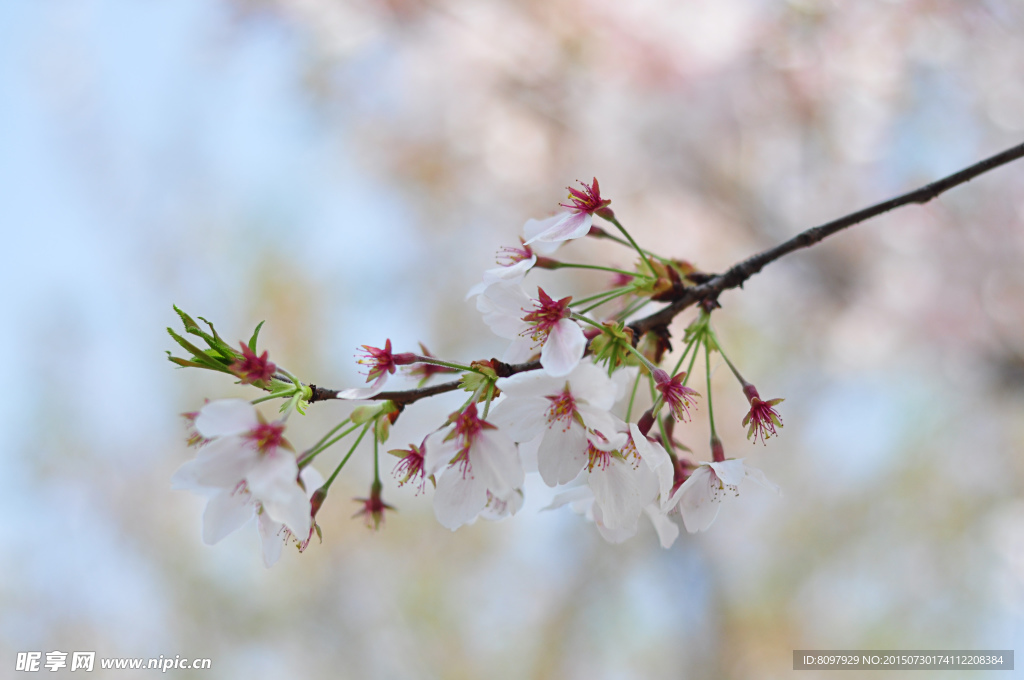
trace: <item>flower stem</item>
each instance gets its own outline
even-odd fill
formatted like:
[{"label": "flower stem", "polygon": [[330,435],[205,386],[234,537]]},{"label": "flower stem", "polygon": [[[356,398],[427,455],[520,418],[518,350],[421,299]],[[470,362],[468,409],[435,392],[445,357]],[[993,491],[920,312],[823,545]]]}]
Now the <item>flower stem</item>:
[{"label": "flower stem", "polygon": [[462,365],[457,363],[444,361],[431,357],[427,357],[416,355],[416,359],[413,363],[423,363],[435,365],[461,371],[468,371],[476,373],[483,373],[474,367]]},{"label": "flower stem", "polygon": [[654,278],[657,278],[657,274],[651,264],[648,260],[644,252],[635,241],[629,233],[614,216],[611,216],[606,219],[616,226],[619,230],[626,238],[639,255],[641,259],[649,270]]},{"label": "flower stem", "polygon": [[616,268],[596,265],[561,262],[558,263],[555,269],[566,268],[591,269],[616,273],[632,277],[649,278],[647,275]]},{"label": "flower stem", "polygon": [[[713,438],[717,437],[713,413],[711,386],[710,353],[706,337],[704,344],[705,352],[706,376],[707,385],[706,400],[708,408],[711,434]],[[695,351],[694,356],[697,356]]]},{"label": "flower stem", "polygon": [[635,313],[651,302],[650,298],[645,297],[633,303],[625,309],[616,315],[616,319],[623,321],[631,315]]},{"label": "flower stem", "polygon": [[[354,426],[325,443],[319,443],[301,456],[298,461],[300,468],[308,464],[318,455],[357,429],[359,425]],[[324,442],[325,438],[320,441]],[[341,428],[341,424],[337,427]],[[330,436],[330,432],[327,436]]]},{"label": "flower stem", "polygon": [[586,304],[598,299],[606,297],[613,298],[626,293],[632,292],[632,286],[624,286],[576,300],[575,302],[577,305],[582,304]]},{"label": "flower stem", "polygon": [[[692,348],[695,346],[698,338],[694,337],[687,345],[679,359],[672,373],[673,376],[678,374],[682,364]],[[688,372],[692,369],[693,362],[691,357],[691,363]]]},{"label": "flower stem", "polygon": [[666,451],[674,451],[674,444],[668,436],[667,433],[667,429],[665,425],[665,418],[659,415],[657,419],[662,440]]},{"label": "flower stem", "polygon": [[494,383],[488,383],[488,390],[486,399],[482,418],[486,419],[488,415],[490,406],[493,398],[495,386]]},{"label": "flower stem", "polygon": [[293,386],[290,385],[288,389],[272,393],[250,401],[250,403],[254,405],[277,398],[291,397],[299,392],[299,390]]},{"label": "flower stem", "polygon": [[741,385],[746,385],[748,384],[724,352],[716,336],[713,331],[710,331],[717,350]]},{"label": "flower stem", "polygon": [[[603,230],[595,236],[599,238],[604,238],[628,247],[632,247],[631,242],[618,237]],[[656,259],[663,263],[668,264],[669,260],[654,253],[644,249],[642,252],[649,257]]]},{"label": "flower stem", "polygon": [[630,398],[627,408],[625,420],[629,423],[631,416],[631,414],[638,389],[639,383],[642,377],[642,374],[638,372]]},{"label": "flower stem", "polygon": [[364,425],[363,430],[346,455],[333,472],[324,484],[320,487],[325,493],[354,452],[365,435],[368,430],[372,427],[372,422]]},{"label": "flower stem", "polygon": [[[326,441],[347,423],[349,422],[349,418],[345,418],[329,431],[315,444],[300,455],[297,462],[301,468],[311,460],[314,456],[318,454]],[[342,436],[355,429],[354,427]]]},{"label": "flower stem", "polygon": [[591,311],[617,298],[631,293],[632,289],[617,293],[608,297],[607,298],[596,303],[588,306],[580,312],[582,313],[586,313]]},{"label": "flower stem", "polygon": [[374,486],[378,489],[381,483],[379,472],[379,437],[374,436]]},{"label": "flower stem", "polygon": [[656,366],[649,361],[642,353],[630,344],[623,342],[623,346],[635,355],[638,359],[648,370],[653,378],[653,374],[655,370],[658,370]]}]

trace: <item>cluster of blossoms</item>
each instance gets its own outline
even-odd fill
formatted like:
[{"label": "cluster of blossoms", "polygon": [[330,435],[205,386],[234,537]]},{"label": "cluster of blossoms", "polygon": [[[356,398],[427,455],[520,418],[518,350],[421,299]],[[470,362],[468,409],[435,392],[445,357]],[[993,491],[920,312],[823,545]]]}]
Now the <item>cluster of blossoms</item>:
[{"label": "cluster of blossoms", "polygon": [[[441,525],[454,530],[481,517],[494,520],[514,514],[523,507],[525,474],[535,472],[554,492],[549,510],[567,505],[590,520],[605,539],[616,544],[636,534],[642,516],[647,516],[664,547],[672,545],[679,533],[677,517],[689,533],[706,530],[716,518],[722,503],[748,481],[778,491],[762,472],[740,459],[727,459],[715,426],[711,398],[711,355],[718,352],[735,376],[750,407],[742,422],[749,438],[764,443],[783,425],[775,408],[782,399],[763,400],[723,352],[710,322],[716,300],[704,299],[683,337],[684,348],[671,371],[660,367],[671,348],[667,323],[649,324],[641,314],[649,304],[674,303],[708,277],[684,261],[664,258],[641,248],[616,219],[596,180],[570,192],[567,210],[546,220],[526,222],[520,245],[500,249],[497,262],[468,293],[493,333],[510,341],[501,358],[467,364],[435,358],[422,344],[419,352],[394,353],[389,339],[382,348],[364,345],[358,362],[365,367],[367,386],[337,391],[304,383],[255,352],[260,326],[239,352],[223,341],[210,323],[208,332],[178,309],[187,334],[201,337],[208,346],[203,350],[172,330],[171,334],[191,358],[170,357],[178,365],[224,372],[265,392],[253,401],[227,400],[210,402],[188,417],[194,429],[189,440],[199,452],[174,475],[174,485],[210,497],[203,518],[203,539],[213,544],[256,516],[268,566],[279,558],[283,546],[292,542],[302,552],[319,529],[315,518],[333,483],[368,433],[373,443],[374,477],[367,497],[356,499],[367,525],[378,529],[392,506],[384,502],[380,466],[381,447],[402,411],[421,398],[462,389],[469,397],[420,443],[388,451],[399,459],[392,472],[400,486],[410,485],[418,495],[432,488],[434,512]],[[284,437],[286,420],[312,403],[331,399],[359,402],[358,406],[309,449],[296,453]],[[524,286],[530,270],[586,267],[614,274],[614,287],[579,300]],[[589,236],[614,240],[635,250],[638,260],[632,270],[565,262],[552,257],[564,242]],[[674,437],[677,424],[689,423],[696,411],[706,411],[711,428],[710,461],[701,461]],[[355,441],[325,481],[310,464],[325,451],[350,435]],[[401,367],[422,379],[417,389],[386,392],[387,381]],[[269,422],[257,411],[255,403],[283,399],[279,419]],[[707,379],[703,394],[688,383],[701,350]],[[621,232],[621,238],[592,224],[597,215]],[[439,374],[458,374],[457,380],[427,385]]]}]

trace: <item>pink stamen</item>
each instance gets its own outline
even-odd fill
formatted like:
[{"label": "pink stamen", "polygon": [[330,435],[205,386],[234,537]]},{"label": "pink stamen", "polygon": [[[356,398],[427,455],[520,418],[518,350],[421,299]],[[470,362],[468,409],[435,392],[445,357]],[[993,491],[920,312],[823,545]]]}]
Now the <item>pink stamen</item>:
[{"label": "pink stamen", "polygon": [[532,301],[536,307],[522,317],[523,321],[531,325],[520,334],[525,337],[530,337],[538,345],[543,343],[557,323],[570,315],[569,306],[573,296],[566,297],[556,301],[539,288],[539,298]]},{"label": "pink stamen", "polygon": [[612,201],[601,198],[599,184],[595,177],[590,187],[584,182],[577,180],[583,187],[582,191],[571,187],[567,187],[569,194],[568,199],[572,202],[568,204],[563,203],[559,205],[578,213],[594,213],[606,208]]},{"label": "pink stamen", "polygon": [[568,431],[577,415],[576,403],[574,398],[567,383],[563,391],[560,394],[545,396],[551,402],[546,415],[549,427],[553,425],[557,422],[561,422],[563,432]]},{"label": "pink stamen", "polygon": [[691,400],[701,395],[695,390],[682,384],[687,372],[682,372],[671,378],[662,369],[656,369],[653,374],[657,389],[662,395],[666,403],[677,420],[686,421],[691,419],[689,409],[692,404]]},{"label": "pink stamen", "polygon": [[496,262],[499,266],[508,267],[512,266],[522,261],[530,259],[533,255],[532,249],[528,246],[524,245],[520,248],[510,247],[503,247],[496,253]]},{"label": "pink stamen", "polygon": [[284,424],[276,422],[270,423],[260,423],[252,430],[247,434],[247,438],[256,443],[257,447],[262,453],[280,447],[285,441],[283,436]]}]

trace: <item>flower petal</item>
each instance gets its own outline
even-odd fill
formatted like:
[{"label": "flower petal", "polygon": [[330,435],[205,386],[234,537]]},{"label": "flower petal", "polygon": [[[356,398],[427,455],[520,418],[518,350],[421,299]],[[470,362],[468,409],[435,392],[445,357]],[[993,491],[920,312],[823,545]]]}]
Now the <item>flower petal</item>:
[{"label": "flower petal", "polygon": [[757,468],[749,466],[745,466],[746,478],[756,483],[761,486],[781,495],[781,488],[776,484],[767,479],[763,471]]},{"label": "flower petal", "polygon": [[482,313],[484,321],[496,335],[510,339],[517,337],[528,325],[521,319],[532,306],[530,299],[519,283],[498,282],[489,286],[477,298],[476,308]]},{"label": "flower petal", "polygon": [[567,430],[563,430],[560,424],[556,423],[544,435],[538,451],[538,469],[544,482],[550,487],[566,483],[574,479],[587,463],[587,439],[585,429],[574,421]]},{"label": "flower petal", "polygon": [[345,389],[337,393],[337,398],[351,400],[369,399],[380,393],[384,388],[390,374],[386,371],[380,374],[373,384],[369,387]]},{"label": "flower petal", "polygon": [[499,378],[495,384],[500,390],[511,398],[544,397],[558,393],[564,388],[565,380],[554,378],[542,371],[530,371],[516,374],[507,378]]},{"label": "flower petal", "polygon": [[189,468],[183,465],[176,474],[177,483],[183,483],[187,477],[197,485],[210,488],[224,488],[233,489],[240,481],[246,477],[259,460],[259,453],[253,442],[238,436],[229,436],[216,439],[201,449]]},{"label": "flower petal", "polygon": [[513,364],[522,363],[530,360],[536,353],[536,349],[534,341],[530,338],[526,337],[516,337],[512,341],[502,356],[503,363]]},{"label": "flower petal", "polygon": [[615,417],[606,410],[594,407],[585,403],[577,402],[576,409],[587,428],[597,431],[607,437],[613,437],[617,431]]},{"label": "flower petal", "polygon": [[294,535],[306,537],[312,525],[311,504],[303,489],[294,483],[291,489],[286,493],[279,494],[272,499],[262,501],[265,514],[267,514],[273,519],[280,522],[290,529]]},{"label": "flower petal", "polygon": [[203,514],[203,541],[209,545],[213,545],[232,533],[252,519],[255,508],[251,494],[238,488],[238,490],[225,490],[210,499]]},{"label": "flower petal", "polygon": [[465,299],[481,294],[491,285],[502,281],[515,284],[520,283],[528,272],[536,263],[537,259],[535,255],[527,259],[521,260],[509,266],[501,266],[489,269],[484,272],[482,281],[471,288],[467,294]]},{"label": "flower petal", "polygon": [[564,506],[564,505],[586,500],[593,500],[594,496],[592,491],[589,486],[579,486],[567,490],[556,495],[548,506],[546,506],[541,510],[553,510]]},{"label": "flower petal", "polygon": [[469,454],[471,465],[471,473],[482,480],[486,489],[499,496],[505,497],[513,490],[522,486],[525,477],[515,444],[501,430],[488,430],[484,429],[475,436]]},{"label": "flower petal", "polygon": [[286,537],[284,533],[285,527],[280,523],[276,522],[269,518],[266,512],[258,514],[258,529],[261,541],[264,564],[268,568],[272,567],[281,557]]},{"label": "flower petal", "polygon": [[211,402],[202,407],[194,422],[196,429],[201,436],[208,439],[245,433],[255,428],[259,423],[256,407],[247,401],[239,399],[225,399]]},{"label": "flower petal", "polygon": [[592,518],[596,525],[601,536],[608,542],[614,544],[618,544],[623,542],[635,535],[637,528],[636,523],[632,527],[612,529],[606,526],[600,506],[595,502],[591,509]]},{"label": "flower petal", "polygon": [[588,361],[581,363],[567,378],[571,385],[574,396],[578,399],[584,400],[596,408],[607,411],[612,408],[616,400],[618,388],[613,380],[609,378],[605,370]]},{"label": "flower petal", "polygon": [[562,242],[532,242],[536,237],[563,218],[564,213],[560,213],[542,220],[530,219],[524,224],[523,233],[528,243],[531,243],[532,250],[543,256],[552,255],[560,246]]},{"label": "flower petal", "polygon": [[689,533],[706,530],[714,521],[721,507],[721,503],[715,500],[712,488],[712,482],[717,485],[718,481],[709,465],[701,464],[677,491],[674,497],[677,498],[685,527]]},{"label": "flower petal", "polygon": [[266,454],[247,476],[247,481],[250,491],[262,504],[265,511],[273,519],[284,524],[297,536],[305,536],[308,532],[311,521],[311,508],[306,492],[297,484],[298,470],[296,459],[289,453],[279,449]]},{"label": "flower petal", "polygon": [[497,521],[503,519],[508,516],[514,515],[521,509],[524,502],[524,496],[521,490],[514,489],[503,497],[497,496],[492,493],[485,508],[481,512],[479,516],[490,521]]},{"label": "flower petal", "polygon": [[659,492],[663,500],[668,500],[674,481],[674,466],[671,458],[661,445],[651,441],[641,434],[638,427],[635,423],[629,423],[630,435],[635,446],[642,459],[658,478]]},{"label": "flower petal", "polygon": [[637,520],[642,508],[639,489],[632,465],[619,459],[612,459],[605,468],[594,466],[589,475],[588,484],[594,492],[596,505],[600,506],[604,524],[608,529],[630,529],[635,533]]},{"label": "flower petal", "polygon": [[587,340],[578,323],[567,318],[563,318],[557,322],[551,330],[542,348],[541,355],[541,365],[550,376],[559,377],[568,375],[578,366],[586,348]]},{"label": "flower petal", "polygon": [[497,405],[491,412],[488,420],[511,438],[514,442],[523,442],[532,440],[544,431],[546,422],[545,414],[549,403],[541,398],[526,397],[528,398],[507,398]]},{"label": "flower petal", "polygon": [[458,453],[459,447],[455,438],[444,442],[446,436],[451,432],[450,428],[433,432],[427,436],[424,445],[424,470],[427,477],[435,474],[448,465],[452,458]]},{"label": "flower petal", "polygon": [[590,213],[582,212],[566,212],[554,217],[558,218],[537,235],[525,242],[526,246],[535,241],[546,242],[559,242],[579,238],[586,235],[592,226],[593,217]]},{"label": "flower petal", "polygon": [[314,468],[309,464],[300,471],[300,477],[305,487],[307,497],[311,497],[316,490],[324,484],[324,479],[319,471]]},{"label": "flower petal", "polygon": [[679,534],[679,530],[678,525],[669,519],[665,513],[661,512],[655,504],[645,506],[644,511],[647,515],[655,529],[662,547],[667,549],[673,545]]},{"label": "flower petal", "polygon": [[465,524],[473,521],[487,504],[487,491],[485,485],[471,474],[463,475],[458,466],[447,468],[439,478],[433,501],[434,510],[439,523],[453,531]]},{"label": "flower petal", "polygon": [[722,462],[712,462],[708,464],[714,471],[723,484],[731,486],[738,486],[743,480],[747,473],[747,468],[742,459],[730,459]]}]

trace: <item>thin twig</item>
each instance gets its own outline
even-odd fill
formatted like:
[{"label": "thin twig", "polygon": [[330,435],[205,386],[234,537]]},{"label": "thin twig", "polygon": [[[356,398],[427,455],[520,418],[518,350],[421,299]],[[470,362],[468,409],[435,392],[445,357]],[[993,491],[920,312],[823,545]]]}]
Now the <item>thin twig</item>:
[{"label": "thin twig", "polygon": [[722,291],[738,287],[768,264],[794,251],[814,245],[829,236],[846,228],[905,205],[927,203],[941,194],[986,172],[1024,156],[1024,143],[982,161],[965,169],[920,188],[816,227],[811,228],[776,246],[752,256],[734,265],[727,271],[702,284],[686,289],[684,295],[659,311],[631,324],[637,338],[645,332],[670,323],[675,316],[698,301],[715,299]]}]

